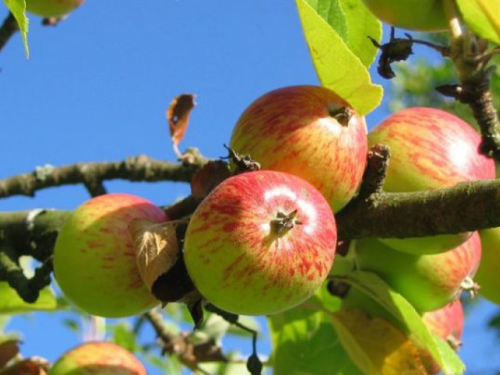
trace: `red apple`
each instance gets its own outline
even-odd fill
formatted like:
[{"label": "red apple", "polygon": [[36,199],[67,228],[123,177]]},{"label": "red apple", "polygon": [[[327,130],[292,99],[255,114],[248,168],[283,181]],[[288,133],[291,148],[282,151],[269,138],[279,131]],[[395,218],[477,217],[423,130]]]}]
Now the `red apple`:
[{"label": "red apple", "polygon": [[26,0],[26,10],[31,13],[39,16],[46,17],[60,17],[65,15],[69,13],[81,5],[85,0]]},{"label": "red apple", "polygon": [[394,250],[379,241],[370,239],[355,241],[354,248],[357,265],[360,269],[377,273],[383,279],[396,291],[402,295],[421,313],[438,309],[455,300],[463,289],[474,291],[476,287],[471,279],[477,270],[481,257],[481,243],[478,233],[474,232],[470,239],[455,249],[438,254],[431,254],[418,256]]},{"label": "red apple", "polygon": [[99,375],[146,375],[147,371],[138,359],[132,353],[120,346],[110,342],[89,342],[80,345],[68,351],[56,361],[49,371],[49,375],[90,375],[94,374]]},{"label": "red apple", "polygon": [[316,189],[304,180],[289,174],[272,171],[257,171],[242,174],[229,178],[216,187],[203,201],[192,216],[185,235],[184,258],[187,270],[197,288],[207,300],[223,310],[237,314],[255,315],[276,313],[292,307],[308,299],[326,278],[333,262],[336,244],[336,226],[334,216],[328,203]]},{"label": "red apple", "polygon": [[139,273],[132,239],[127,229],[128,223],[136,218],[147,219],[156,222],[162,222],[168,220],[163,210],[143,198],[126,194],[108,194],[91,199],[77,208],[64,225],[57,238],[54,251],[54,275],[62,291],[67,298],[83,310],[91,314],[107,317],[122,317],[134,315],[145,311],[159,303],[144,284]]},{"label": "red apple", "polygon": [[363,0],[366,5],[376,17],[389,24],[397,27],[421,31],[438,31],[447,29],[448,24],[444,9],[444,0]]},{"label": "red apple", "polygon": [[[442,308],[437,310],[424,313],[422,316],[423,321],[429,329],[430,332],[435,335],[448,342],[454,350],[458,350],[461,344],[461,339],[464,327],[464,312],[460,300],[456,300],[453,302],[446,305]],[[437,375],[440,371],[439,366],[435,363],[427,352],[423,353],[424,364],[429,374]]]},{"label": "red apple", "polygon": [[291,86],[272,91],[255,100],[244,112],[239,119],[231,136],[230,147],[239,154],[247,154],[260,163],[263,169],[275,170],[294,174],[306,180],[322,193],[336,213],[350,201],[359,188],[366,163],[367,152],[366,126],[364,117],[357,115],[347,102],[331,91],[323,87],[311,86]]},{"label": "red apple", "polygon": [[500,266],[500,227],[490,229],[481,231],[480,234],[483,252],[482,259],[475,278],[481,287],[480,291],[480,295],[497,304],[500,305],[500,278],[499,274]]},{"label": "red apple", "polygon": [[[379,143],[390,146],[391,156],[384,187],[387,192],[408,192],[430,190],[453,186],[460,182],[495,178],[495,162],[479,153],[480,135],[468,124],[459,118],[447,112],[437,109],[416,107],[402,110],[388,117],[368,134],[369,146]],[[471,235],[463,232],[462,234],[406,239],[379,239],[386,244],[398,250],[416,254],[437,253],[451,249],[464,242]]]}]

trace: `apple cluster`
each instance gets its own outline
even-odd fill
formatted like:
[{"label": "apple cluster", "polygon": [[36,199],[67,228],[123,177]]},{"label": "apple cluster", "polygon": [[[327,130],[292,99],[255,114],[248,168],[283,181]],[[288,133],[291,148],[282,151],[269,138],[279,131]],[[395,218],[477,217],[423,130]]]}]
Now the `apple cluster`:
[{"label": "apple cluster", "polygon": [[[432,332],[458,346],[463,326],[463,315],[458,297],[464,289],[477,294],[478,286],[472,279],[476,273],[483,286],[482,295],[498,303],[499,283],[494,271],[500,266],[500,229],[417,238],[368,238],[351,242],[347,255],[349,262],[335,262],[338,238],[335,217],[358,193],[366,166],[368,147],[382,143],[391,149],[391,158],[383,188],[386,192],[415,192],[449,187],[462,182],[495,178],[495,162],[479,153],[480,137],[470,125],[445,111],[429,108],[408,108],[390,116],[368,132],[365,120],[345,100],[326,88],[314,86],[291,86],[272,91],[255,100],[241,115],[231,135],[230,148],[234,155],[248,155],[261,166],[259,171],[242,171],[233,160],[229,167],[233,173],[210,191],[188,218],[187,227],[180,241],[182,254],[178,261],[183,262],[192,283],[204,300],[225,311],[236,314],[257,315],[275,314],[306,302],[331,275],[359,270],[375,273],[414,307]],[[108,317],[118,317],[138,314],[160,303],[138,269],[137,256],[129,225],[135,219],[145,219],[153,223],[169,222],[164,211],[143,198],[122,194],[110,194],[92,199],[76,209],[59,234],[54,251],[54,273],[62,291],[75,305],[92,314]],[[374,316],[382,316],[398,327],[398,322],[372,300],[352,287],[343,298],[342,309],[362,308]],[[430,356],[423,350],[422,357],[430,374],[439,371]]]}]

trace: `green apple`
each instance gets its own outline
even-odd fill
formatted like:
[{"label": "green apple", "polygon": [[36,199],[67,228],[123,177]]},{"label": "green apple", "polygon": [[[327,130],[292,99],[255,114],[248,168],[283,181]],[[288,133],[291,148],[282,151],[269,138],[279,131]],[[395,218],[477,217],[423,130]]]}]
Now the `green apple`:
[{"label": "green apple", "polygon": [[91,314],[106,317],[123,317],[135,315],[144,312],[159,303],[144,284],[138,269],[133,241],[127,229],[128,224],[134,219],[147,219],[157,223],[167,221],[165,212],[151,202],[140,197],[126,194],[108,194],[91,199],[77,208],[65,223],[57,238],[54,250],[54,274],[57,282],[65,296],[78,307]]},{"label": "green apple", "polygon": [[274,170],[294,174],[306,180],[322,193],[330,204],[335,213],[348,203],[358,191],[365,168],[367,156],[367,133],[364,117],[357,115],[347,102],[327,88],[316,86],[291,86],[269,92],[254,101],[242,114],[233,130],[229,146],[237,153],[249,155],[261,165],[262,169]]},{"label": "green apple", "polygon": [[65,15],[69,13],[81,5],[85,0],[26,0],[26,10],[32,14],[44,17],[60,17]]},{"label": "green apple", "polygon": [[386,281],[392,288],[403,296],[421,313],[439,309],[457,298],[462,290],[467,289],[475,290],[475,286],[471,279],[475,274],[481,259],[481,244],[479,234],[475,232],[466,242],[454,249],[438,254],[431,254],[418,256],[398,251],[391,248],[376,240],[370,239],[355,241],[352,247],[355,252],[357,265],[362,270],[374,272]]},{"label": "green apple", "polygon": [[87,342],[76,347],[68,351],[57,360],[50,369],[48,375],[119,375],[146,375],[147,371],[142,364],[132,353],[120,346],[110,342]]},{"label": "green apple", "polygon": [[[409,192],[431,190],[453,186],[461,182],[491,179],[495,179],[495,165],[494,161],[479,153],[481,137],[470,125],[454,115],[438,109],[415,107],[402,110],[388,117],[370,131],[368,138],[370,146],[380,143],[388,146],[392,154],[383,188],[389,192]],[[442,252],[454,248],[469,238],[470,232],[461,234],[407,239],[379,239],[386,244],[398,250],[415,254],[429,254]]]},{"label": "green apple", "polygon": [[293,307],[306,300],[320,287],[330,271],[334,258],[337,240],[335,219],[328,203],[316,189],[306,181],[293,175],[274,171],[257,171],[236,175],[222,182],[204,199],[191,217],[185,236],[184,249],[184,258],[187,270],[195,285],[205,299],[221,309],[236,314],[250,315],[273,314]]},{"label": "green apple", "polygon": [[499,274],[500,266],[500,227],[490,229],[481,231],[480,234],[483,252],[482,259],[475,278],[481,287],[479,291],[480,295],[493,302],[500,305],[500,278]]},{"label": "green apple", "polygon": [[389,24],[396,27],[420,31],[435,31],[446,30],[448,26],[448,22],[445,13],[443,0],[363,0],[365,4],[376,17]]}]

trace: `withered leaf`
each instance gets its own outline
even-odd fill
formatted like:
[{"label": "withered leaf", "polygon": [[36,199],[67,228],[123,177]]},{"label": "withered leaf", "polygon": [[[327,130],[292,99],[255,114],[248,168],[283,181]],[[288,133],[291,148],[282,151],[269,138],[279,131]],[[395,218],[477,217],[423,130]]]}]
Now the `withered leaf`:
[{"label": "withered leaf", "polygon": [[177,260],[179,251],[178,243],[176,233],[176,228],[179,222],[173,221],[162,223],[157,223],[144,219],[135,219],[129,224],[128,229],[134,241],[134,247],[136,254],[136,259],[140,275],[147,287],[151,290],[154,283],[159,276],[170,270]]},{"label": "withered leaf", "polygon": [[334,327],[345,349],[362,371],[373,374],[390,375],[406,374],[411,375],[419,375],[427,373],[421,359],[419,348],[400,330],[384,319],[370,316],[367,312],[359,309],[349,309],[339,311],[330,315]]},{"label": "withered leaf", "polygon": [[20,375],[18,374],[27,375],[47,375],[50,364],[46,359],[39,357],[33,357],[31,358],[27,358],[17,362],[10,366],[6,368],[2,369],[1,374],[4,375]]},{"label": "withered leaf", "polygon": [[194,174],[191,180],[191,193],[196,199],[201,199],[207,196],[211,190],[221,183],[223,181],[231,176],[228,164],[220,160],[215,161],[210,161],[206,164]]},{"label": "withered leaf", "polygon": [[173,144],[174,151],[180,159],[182,155],[178,148],[178,145],[183,138],[187,129],[190,114],[195,105],[195,95],[191,94],[181,94],[173,99],[167,110],[166,115],[169,126],[170,133]]},{"label": "withered leaf", "polygon": [[0,345],[0,369],[3,367],[12,359],[19,353],[19,341],[17,340],[9,340],[2,342]]}]

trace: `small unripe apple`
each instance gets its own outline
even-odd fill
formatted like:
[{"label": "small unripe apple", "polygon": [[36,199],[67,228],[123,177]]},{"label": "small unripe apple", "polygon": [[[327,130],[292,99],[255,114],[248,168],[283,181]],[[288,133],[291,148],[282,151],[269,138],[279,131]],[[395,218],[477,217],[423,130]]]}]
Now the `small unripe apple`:
[{"label": "small unripe apple", "polygon": [[192,216],[185,235],[184,258],[187,270],[199,292],[211,303],[223,310],[237,314],[255,315],[276,313],[295,306],[309,298],[325,280],[333,263],[336,245],[336,225],[332,211],[328,203],[316,189],[304,180],[293,175],[274,171],[257,171],[237,175],[222,182],[204,199]]},{"label": "small unripe apple", "polygon": [[403,296],[421,313],[438,309],[455,300],[463,289],[471,290],[473,293],[477,287],[472,280],[481,259],[481,245],[478,233],[475,233],[463,244],[454,249],[438,254],[432,254],[417,256],[392,249],[379,241],[371,239],[355,241],[353,246],[357,263],[360,269],[376,273],[388,283],[392,288]]},{"label": "small unripe apple", "polygon": [[438,31],[447,29],[448,24],[444,9],[444,0],[363,0],[365,4],[376,17],[385,22],[393,26],[408,29],[422,31]]},{"label": "small unripe apple", "polygon": [[[461,182],[491,179],[495,179],[495,166],[494,161],[479,153],[481,137],[471,126],[456,116],[442,110],[430,108],[415,107],[405,109],[388,117],[369,132],[369,146],[379,143],[389,146],[391,154],[390,162],[383,188],[389,192],[409,192],[431,190],[453,186]],[[406,239],[379,239],[386,244],[398,250],[415,254],[436,253],[452,249],[469,238],[470,233]]]},{"label": "small unripe apple", "polygon": [[274,170],[293,174],[306,180],[322,193],[335,212],[345,206],[355,195],[360,185],[367,159],[367,133],[364,117],[357,115],[347,102],[327,88],[315,86],[291,86],[272,91],[260,97],[249,106],[240,117],[233,131],[230,142],[230,147],[239,154],[249,155],[261,165],[262,169]]},{"label": "small unripe apple", "polygon": [[26,10],[31,13],[39,16],[46,17],[60,17],[65,15],[69,13],[81,5],[85,0],[26,0]]},{"label": "small unripe apple", "polygon": [[480,295],[493,302],[500,305],[500,277],[499,273],[500,267],[500,227],[494,228],[481,231],[480,232],[483,253],[481,262],[475,278],[481,287],[479,291]]},{"label": "small unripe apple", "polygon": [[147,371],[142,364],[132,353],[120,346],[110,342],[89,342],[80,345],[68,351],[57,360],[49,370],[49,375],[119,375],[146,375]]},{"label": "small unripe apple", "polygon": [[159,303],[144,284],[138,270],[133,241],[127,229],[128,224],[134,219],[147,219],[159,223],[167,220],[165,212],[151,202],[140,197],[126,194],[108,194],[91,199],[77,208],[65,223],[57,238],[54,250],[54,272],[55,278],[65,296],[78,307],[91,314],[106,317],[123,317],[139,314]]}]

